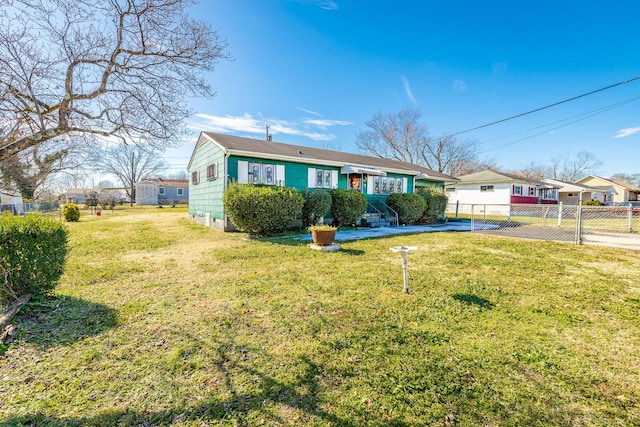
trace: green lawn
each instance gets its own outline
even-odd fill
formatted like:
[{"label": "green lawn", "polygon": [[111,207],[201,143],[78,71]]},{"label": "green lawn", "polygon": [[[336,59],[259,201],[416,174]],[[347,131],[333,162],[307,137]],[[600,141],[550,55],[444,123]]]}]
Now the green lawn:
[{"label": "green lawn", "polygon": [[[310,251],[303,242],[283,239],[251,240],[241,233],[226,234],[192,223],[183,208],[115,210],[99,217],[83,214],[79,223],[71,224],[71,248],[66,271],[54,297],[23,310],[13,321],[21,330],[16,342],[0,350],[0,425],[180,425],[451,426],[640,426],[640,259],[636,251],[510,239],[469,233],[434,233],[345,243],[339,253]],[[409,254],[410,294],[403,294],[401,259],[389,247],[414,244],[420,249]]]}]

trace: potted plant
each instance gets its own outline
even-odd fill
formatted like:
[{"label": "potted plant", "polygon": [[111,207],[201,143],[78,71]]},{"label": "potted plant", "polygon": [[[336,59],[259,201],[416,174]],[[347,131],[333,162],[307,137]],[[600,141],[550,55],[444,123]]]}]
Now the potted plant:
[{"label": "potted plant", "polygon": [[318,246],[326,246],[331,245],[336,236],[337,227],[325,224],[309,226],[309,231],[311,232],[312,236],[313,243]]}]

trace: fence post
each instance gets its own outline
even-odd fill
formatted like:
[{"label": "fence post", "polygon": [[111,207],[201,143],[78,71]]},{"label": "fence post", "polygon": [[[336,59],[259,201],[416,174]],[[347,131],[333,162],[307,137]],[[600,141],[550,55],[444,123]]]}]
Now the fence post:
[{"label": "fence post", "polygon": [[629,202],[628,211],[628,232],[631,233],[632,233],[633,229],[632,227],[633,217],[633,207],[631,203],[632,202]]},{"label": "fence post", "polygon": [[581,205],[577,205],[576,216],[576,230],[575,243],[579,245],[582,244],[582,211],[583,207]]},{"label": "fence post", "polygon": [[561,226],[562,215],[563,207],[563,202],[559,202],[558,217],[557,225],[559,229]]},{"label": "fence post", "polygon": [[474,230],[474,219],[475,221],[474,214],[475,206],[473,203],[471,206],[471,226],[470,231],[473,232]]},{"label": "fence post", "polygon": [[459,200],[457,200],[456,203],[455,213],[455,217],[456,221],[458,219],[459,209]]}]

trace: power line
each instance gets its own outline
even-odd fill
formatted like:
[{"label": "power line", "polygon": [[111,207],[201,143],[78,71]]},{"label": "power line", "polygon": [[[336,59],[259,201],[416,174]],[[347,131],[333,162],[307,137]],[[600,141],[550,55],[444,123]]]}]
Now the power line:
[{"label": "power line", "polygon": [[622,85],[638,80],[640,80],[640,76],[636,76],[636,77],[620,82],[595,90],[567,99],[522,113],[476,127],[454,133],[449,136],[454,136],[470,132],[514,119],[550,108],[594,94],[603,91]]},{"label": "power line", "polygon": [[[513,141],[499,146],[484,150],[484,151],[479,154],[485,154],[491,151],[509,146],[547,133],[589,118],[616,108],[620,107],[620,106],[635,100],[640,99],[640,96],[632,99],[602,108],[590,111],[593,114],[583,113],[588,115],[569,122],[542,132]],[[568,119],[563,120],[552,123],[553,124],[568,120]],[[534,129],[546,126],[546,125],[535,128]],[[580,115],[572,117],[578,117],[582,115]]]},{"label": "power line", "polygon": [[[549,130],[554,130],[594,116],[611,110],[640,99],[640,97],[635,97],[630,99],[602,107],[555,121],[516,132],[506,135],[485,140],[478,142],[478,145],[482,145],[488,143],[508,138],[551,126],[571,120],[573,120],[567,124]],[[540,135],[549,131],[546,131],[523,139],[530,139],[531,137]],[[489,151],[503,147],[501,146],[486,150]],[[514,143],[512,142],[505,145],[511,145]],[[522,141],[522,139],[514,142]]]}]

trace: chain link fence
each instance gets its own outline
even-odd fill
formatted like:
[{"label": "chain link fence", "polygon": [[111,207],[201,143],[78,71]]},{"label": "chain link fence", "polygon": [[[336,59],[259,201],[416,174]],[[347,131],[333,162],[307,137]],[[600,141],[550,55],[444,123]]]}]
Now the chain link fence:
[{"label": "chain link fence", "polygon": [[458,204],[447,204],[446,216],[449,221],[468,221],[472,232],[486,233],[506,236],[532,239],[591,244],[634,249],[640,250],[640,208],[631,206],[581,206],[557,204],[543,204],[539,205],[525,204]]}]

